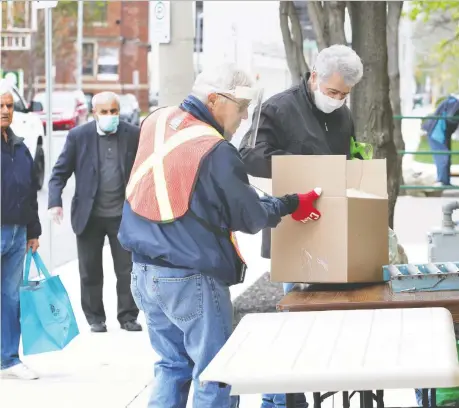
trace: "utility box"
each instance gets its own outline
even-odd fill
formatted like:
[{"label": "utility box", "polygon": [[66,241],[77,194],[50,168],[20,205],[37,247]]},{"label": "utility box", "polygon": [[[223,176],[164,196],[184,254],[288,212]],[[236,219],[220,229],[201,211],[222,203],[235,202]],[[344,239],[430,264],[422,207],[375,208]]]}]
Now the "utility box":
[{"label": "utility box", "polygon": [[459,230],[456,224],[452,219],[452,215],[454,211],[459,209],[459,201],[453,201],[443,206],[443,219],[441,228],[431,231],[428,235],[428,259],[430,263],[447,262],[459,262]]}]

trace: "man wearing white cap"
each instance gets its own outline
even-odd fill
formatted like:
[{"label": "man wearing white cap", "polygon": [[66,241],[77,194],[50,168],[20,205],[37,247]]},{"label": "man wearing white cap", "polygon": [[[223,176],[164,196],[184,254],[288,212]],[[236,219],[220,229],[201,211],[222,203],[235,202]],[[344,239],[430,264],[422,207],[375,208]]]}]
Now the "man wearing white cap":
[{"label": "man wearing white cap", "polygon": [[122,245],[133,254],[133,272],[131,288],[138,306],[145,314],[152,346],[160,358],[155,367],[155,384],[150,401],[149,407],[186,407],[190,385],[194,383],[193,406],[201,408],[228,408],[237,406],[237,398],[229,398],[230,389],[215,383],[200,384],[199,376],[231,335],[233,314],[229,286],[243,282],[246,266],[237,245],[234,232],[239,231],[254,234],[266,227],[275,227],[285,215],[291,214],[294,219],[301,221],[320,216],[312,205],[319,195],[313,191],[306,194],[294,194],[281,197],[260,197],[250,185],[239,152],[229,142],[243,120],[247,120],[251,101],[257,100],[251,77],[231,64],[224,64],[212,70],[202,72],[197,78],[190,95],[179,106],[160,108],[148,116],[142,124],[139,147],[127,189],[122,221],[118,237]]}]

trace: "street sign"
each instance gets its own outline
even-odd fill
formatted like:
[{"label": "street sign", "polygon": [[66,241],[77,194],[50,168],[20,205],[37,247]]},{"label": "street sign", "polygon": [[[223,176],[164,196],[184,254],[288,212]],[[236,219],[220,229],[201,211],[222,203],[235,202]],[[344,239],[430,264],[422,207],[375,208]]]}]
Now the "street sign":
[{"label": "street sign", "polygon": [[54,8],[57,6],[58,2],[59,1],[53,1],[45,0],[39,1],[41,0],[37,0],[33,2],[35,9],[43,9]]},{"label": "street sign", "polygon": [[22,96],[24,93],[24,74],[23,70],[0,70],[0,78],[2,78],[6,80],[17,88],[21,94]]},{"label": "street sign", "polygon": [[152,1],[151,3],[154,9],[153,15],[152,32],[152,41],[161,44],[165,44],[170,43],[171,31],[171,20],[170,5],[170,1]]}]

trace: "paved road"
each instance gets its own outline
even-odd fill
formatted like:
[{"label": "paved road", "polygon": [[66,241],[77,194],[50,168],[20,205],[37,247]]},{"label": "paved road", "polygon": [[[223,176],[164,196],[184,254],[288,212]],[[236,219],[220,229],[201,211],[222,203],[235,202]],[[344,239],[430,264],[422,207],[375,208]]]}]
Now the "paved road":
[{"label": "paved road", "polygon": [[[59,226],[52,224],[50,235],[50,222],[47,215],[48,197],[48,184],[50,166],[47,166],[47,172],[43,189],[39,193],[38,197],[39,205],[39,211],[43,232],[40,242],[40,253],[51,270],[76,258],[77,258],[75,237],[71,228],[70,221],[70,205],[74,190],[74,176],[69,180],[63,194],[64,222]],[[52,138],[52,152],[51,169],[55,163],[64,145],[67,132],[55,132]],[[52,267],[49,261],[50,257],[50,248],[52,248]],[[47,148],[45,144],[45,153]]]}]

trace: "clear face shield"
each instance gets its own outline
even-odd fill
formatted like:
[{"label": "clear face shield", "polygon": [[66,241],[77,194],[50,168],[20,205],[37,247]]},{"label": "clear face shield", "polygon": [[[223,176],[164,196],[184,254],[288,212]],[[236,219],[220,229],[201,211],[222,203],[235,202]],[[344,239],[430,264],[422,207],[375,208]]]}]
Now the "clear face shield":
[{"label": "clear face shield", "polygon": [[252,129],[250,136],[250,144],[252,148],[255,144],[256,138],[259,123],[261,106],[263,99],[263,88],[257,88],[238,86],[236,89],[229,91],[218,92],[218,94],[230,100],[235,106],[234,115],[228,115],[228,124],[225,124],[225,130],[234,145],[238,146],[242,139],[250,129]]}]

